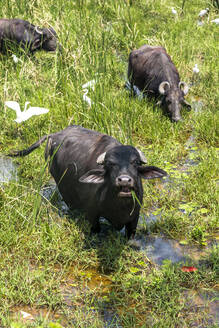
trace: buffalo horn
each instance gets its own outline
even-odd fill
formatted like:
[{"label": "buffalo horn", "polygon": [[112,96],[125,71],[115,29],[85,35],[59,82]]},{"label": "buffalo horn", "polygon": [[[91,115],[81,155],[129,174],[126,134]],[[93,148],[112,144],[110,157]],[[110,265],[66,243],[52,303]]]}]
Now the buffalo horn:
[{"label": "buffalo horn", "polygon": [[188,85],[184,82],[180,81],[182,82],[179,82],[179,88],[182,89],[182,90],[185,96],[188,92],[189,90],[189,89]]},{"label": "buffalo horn", "polygon": [[[98,156],[96,163],[97,161],[97,164],[103,164],[104,162],[105,157],[106,153],[106,152],[103,153]],[[145,156],[140,150],[136,148],[136,149],[138,152],[140,156],[141,162],[144,164],[148,163],[147,162],[147,160]]]},{"label": "buffalo horn", "polygon": [[100,154],[97,159],[97,164],[103,164],[104,162],[105,157],[106,153],[105,151],[104,153]]},{"label": "buffalo horn", "polygon": [[147,162],[147,160],[144,154],[143,155],[143,151],[142,153],[137,147],[136,149],[138,152],[140,156],[141,162],[144,164],[148,163]]},{"label": "buffalo horn", "polygon": [[39,30],[37,26],[36,25],[35,30],[37,33],[42,35],[43,33],[43,32]]},{"label": "buffalo horn", "polygon": [[160,94],[164,95],[167,90],[166,88],[167,86],[169,90],[170,86],[170,85],[168,81],[163,81],[159,86],[159,92]]}]

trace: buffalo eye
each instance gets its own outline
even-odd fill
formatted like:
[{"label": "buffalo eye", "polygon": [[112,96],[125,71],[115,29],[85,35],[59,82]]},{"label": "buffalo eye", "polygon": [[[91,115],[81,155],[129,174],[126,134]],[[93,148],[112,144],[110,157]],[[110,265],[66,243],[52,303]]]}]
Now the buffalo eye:
[{"label": "buffalo eye", "polygon": [[136,159],[132,161],[131,164],[138,166],[142,164],[141,163],[138,159]]},{"label": "buffalo eye", "polygon": [[116,166],[117,164],[114,162],[112,162],[108,161],[107,164],[107,166],[111,168]]}]

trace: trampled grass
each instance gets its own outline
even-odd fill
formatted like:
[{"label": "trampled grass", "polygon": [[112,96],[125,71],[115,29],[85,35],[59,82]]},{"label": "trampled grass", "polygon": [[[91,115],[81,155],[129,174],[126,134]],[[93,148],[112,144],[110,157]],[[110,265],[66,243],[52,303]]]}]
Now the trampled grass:
[{"label": "trampled grass", "polygon": [[[14,50],[20,62],[14,63],[11,54],[7,56],[0,54],[0,125],[0,151],[2,156],[13,150],[25,148],[44,135],[61,130],[70,124],[77,124],[109,134],[126,144],[133,144],[144,152],[150,164],[163,168],[169,173],[168,182],[152,181],[144,183],[144,205],[141,213],[144,218],[155,209],[161,212],[160,218],[141,234],[162,234],[194,246],[199,245],[205,248],[209,240],[218,234],[218,162],[219,140],[218,89],[218,26],[210,21],[219,16],[215,1],[143,0],[80,0],[76,1],[6,0],[0,6],[0,17],[5,18],[22,18],[40,26],[53,26],[63,47],[63,52],[49,53],[39,51],[33,56]],[[41,196],[41,188],[49,183],[50,175],[45,169],[44,150],[43,146],[27,157],[14,160],[18,165],[19,180],[0,185],[0,326],[5,327],[105,327],[217,327],[215,315],[202,298],[213,300],[218,289],[218,247],[210,244],[207,252],[200,262],[187,261],[199,269],[193,273],[181,272],[182,263],[174,264],[167,261],[161,268],[149,260],[145,253],[128,244],[120,233],[107,229],[99,236],[89,235],[89,224],[79,214],[72,218],[57,209],[56,194],[51,202]],[[197,63],[200,71],[186,98],[194,107],[199,103],[199,111],[182,109],[183,120],[174,125],[151,100],[132,98],[124,87],[127,76],[127,62],[130,51],[146,44],[165,46],[179,71],[182,81],[190,83],[194,80],[192,68]],[[31,105],[48,108],[48,114],[32,118],[20,124],[14,123],[15,113],[3,104],[9,100],[17,101],[23,107],[26,101],[30,101]],[[90,108],[83,100],[82,84],[96,78],[95,88],[87,93],[94,103]],[[208,16],[203,19],[203,26],[197,26],[198,13],[207,6],[210,10]],[[21,310],[32,313],[35,319],[27,321],[17,316]],[[172,15],[171,6],[177,10],[177,15]],[[192,291],[194,298],[188,297]]]}]

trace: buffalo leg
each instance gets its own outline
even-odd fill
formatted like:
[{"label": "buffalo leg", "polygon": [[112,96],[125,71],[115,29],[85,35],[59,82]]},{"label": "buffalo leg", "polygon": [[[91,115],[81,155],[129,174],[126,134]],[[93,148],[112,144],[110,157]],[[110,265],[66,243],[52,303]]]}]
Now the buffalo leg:
[{"label": "buffalo leg", "polygon": [[135,219],[125,225],[126,232],[126,236],[129,240],[130,238],[133,239],[134,237],[136,232],[137,222],[138,224],[139,214]]},{"label": "buffalo leg", "polygon": [[100,231],[100,229],[99,216],[95,215],[89,215],[85,218],[90,222],[91,226],[91,232],[94,233],[99,233]]}]

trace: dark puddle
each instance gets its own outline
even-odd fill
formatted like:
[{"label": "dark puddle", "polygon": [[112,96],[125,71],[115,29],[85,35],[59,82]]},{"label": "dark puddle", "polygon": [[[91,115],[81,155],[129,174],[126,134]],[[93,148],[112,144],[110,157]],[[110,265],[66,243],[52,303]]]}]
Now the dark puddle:
[{"label": "dark puddle", "polygon": [[0,157],[0,184],[2,183],[6,183],[12,181],[17,181],[17,165],[13,163],[12,159],[8,157]]}]

